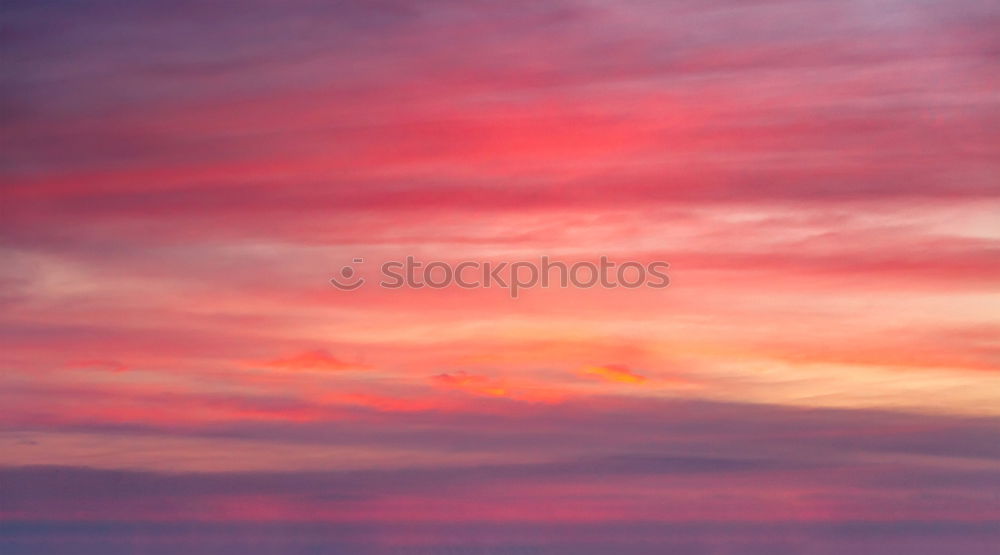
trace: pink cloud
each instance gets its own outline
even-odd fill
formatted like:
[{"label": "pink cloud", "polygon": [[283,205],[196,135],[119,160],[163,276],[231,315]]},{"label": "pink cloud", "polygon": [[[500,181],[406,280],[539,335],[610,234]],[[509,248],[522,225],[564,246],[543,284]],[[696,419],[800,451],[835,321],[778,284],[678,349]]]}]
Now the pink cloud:
[{"label": "pink cloud", "polygon": [[267,367],[294,370],[321,370],[334,371],[368,369],[367,365],[358,363],[348,362],[335,357],[325,350],[310,350],[286,357],[264,361],[254,364]]}]

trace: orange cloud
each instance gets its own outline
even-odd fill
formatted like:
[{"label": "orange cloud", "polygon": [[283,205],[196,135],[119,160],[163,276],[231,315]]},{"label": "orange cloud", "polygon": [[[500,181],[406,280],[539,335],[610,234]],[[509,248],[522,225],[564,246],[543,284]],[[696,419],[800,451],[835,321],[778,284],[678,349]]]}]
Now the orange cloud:
[{"label": "orange cloud", "polygon": [[296,370],[330,370],[334,371],[367,368],[366,365],[344,361],[335,357],[325,350],[313,350],[300,353],[289,357],[254,363],[254,365],[261,365],[269,367]]},{"label": "orange cloud", "polygon": [[636,384],[646,382],[646,377],[635,373],[625,366],[619,365],[604,365],[602,366],[590,366],[581,371],[582,376],[595,378],[610,382],[627,383],[632,383]]},{"label": "orange cloud", "polygon": [[432,377],[432,380],[439,385],[481,395],[503,397],[508,395],[507,389],[497,380],[484,376],[468,374],[464,372],[458,372],[454,374],[443,373]]},{"label": "orange cloud", "polygon": [[500,397],[513,400],[537,403],[554,403],[562,401],[565,397],[565,393],[546,387],[540,387],[536,384],[521,382],[511,382],[505,379],[498,379],[487,376],[469,374],[462,371],[452,374],[444,373],[430,377],[432,381],[440,387],[458,390],[474,395],[493,397]]}]

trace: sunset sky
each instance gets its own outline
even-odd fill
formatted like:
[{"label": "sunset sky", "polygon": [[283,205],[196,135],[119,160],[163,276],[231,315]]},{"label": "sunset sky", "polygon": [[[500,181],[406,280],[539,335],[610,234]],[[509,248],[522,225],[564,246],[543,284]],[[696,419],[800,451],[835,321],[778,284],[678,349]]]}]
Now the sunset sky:
[{"label": "sunset sky", "polygon": [[[0,551],[6,554],[101,555],[987,555],[1000,544],[1000,3],[974,0],[701,0],[70,1],[4,0],[2,10],[0,269]],[[501,288],[378,288],[379,263],[407,258],[446,261],[669,261],[669,288],[527,288],[515,299]],[[365,287],[341,292],[328,281],[356,258]]]}]

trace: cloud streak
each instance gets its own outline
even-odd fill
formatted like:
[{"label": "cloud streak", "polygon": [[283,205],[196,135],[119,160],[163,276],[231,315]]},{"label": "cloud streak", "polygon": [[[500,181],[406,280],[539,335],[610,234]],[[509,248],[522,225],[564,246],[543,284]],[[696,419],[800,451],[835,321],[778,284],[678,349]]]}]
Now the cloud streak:
[{"label": "cloud streak", "polygon": [[[330,551],[363,555],[522,554],[986,554],[996,541],[1000,387],[996,279],[1000,265],[998,8],[975,0],[740,2],[554,0],[501,2],[225,1],[202,5],[161,1],[62,3],[9,0],[3,12],[0,160],[0,396],[5,410],[0,430],[0,550],[5,553],[290,555]],[[669,289],[531,288],[514,300],[499,289],[381,289],[371,284],[380,262],[408,257],[449,262],[663,260],[671,264]],[[335,291],[328,279],[358,256],[357,272],[370,283],[354,292]]]}]

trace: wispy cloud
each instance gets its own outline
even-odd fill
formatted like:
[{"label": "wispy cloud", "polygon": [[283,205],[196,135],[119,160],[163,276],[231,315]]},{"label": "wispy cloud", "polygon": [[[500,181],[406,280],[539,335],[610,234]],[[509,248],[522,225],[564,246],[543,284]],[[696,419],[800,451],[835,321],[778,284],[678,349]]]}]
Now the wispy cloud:
[{"label": "wispy cloud", "polygon": [[367,369],[366,364],[347,362],[335,357],[325,350],[318,349],[302,352],[286,357],[252,363],[252,365],[282,369],[295,370],[323,370],[334,371]]},{"label": "wispy cloud", "polygon": [[[995,542],[1000,387],[996,284],[1000,261],[998,5],[974,0],[720,1],[324,2],[253,0],[207,4],[97,0],[83,4],[9,0],[4,7],[0,212],[0,387],[5,417],[0,436],[4,553],[309,553],[337,550],[361,555],[520,552],[548,555],[699,553],[985,553]],[[558,259],[569,264],[601,258],[670,262],[669,289],[533,288],[516,299],[491,289],[334,290],[328,278],[357,256],[359,275],[372,279],[381,261],[410,255],[447,262]]]}]

